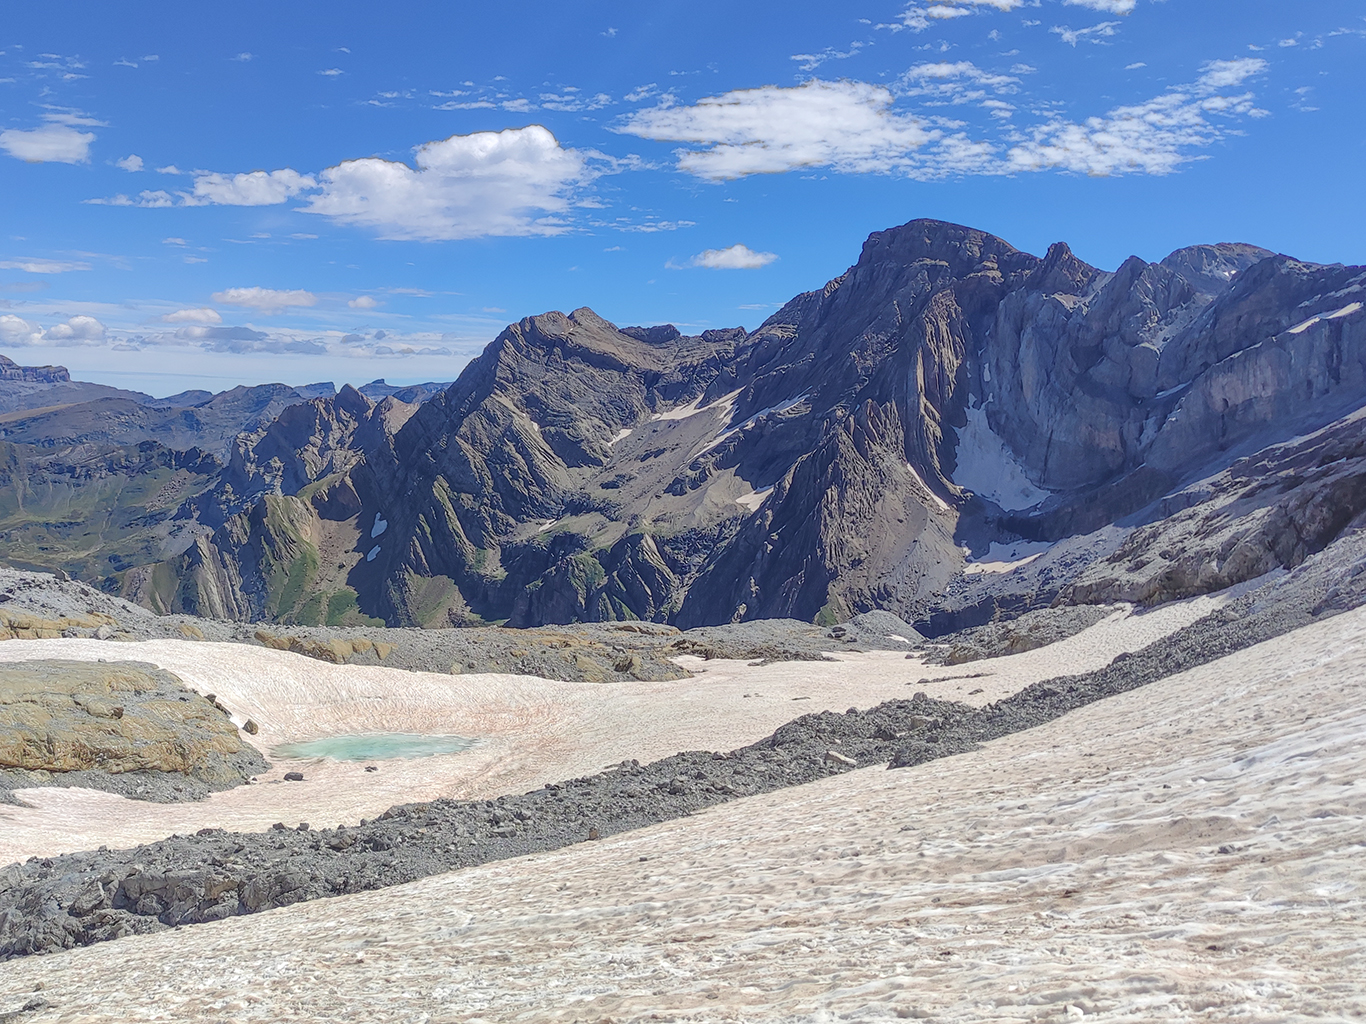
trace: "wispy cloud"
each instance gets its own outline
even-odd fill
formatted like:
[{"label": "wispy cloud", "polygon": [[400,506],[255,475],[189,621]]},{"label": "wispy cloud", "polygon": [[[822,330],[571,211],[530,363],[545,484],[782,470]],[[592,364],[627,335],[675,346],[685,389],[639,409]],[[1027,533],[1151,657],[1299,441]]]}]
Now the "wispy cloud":
[{"label": "wispy cloud", "polygon": [[660,106],[627,116],[616,130],[648,139],[682,142],[707,148],[688,148],[678,151],[678,168],[699,177],[719,181],[760,173],[776,173],[803,167],[829,166],[848,172],[890,171],[905,166],[912,155],[936,137],[921,119],[892,112],[893,94],[885,87],[859,82],[813,80],[792,88],[771,86],[735,91],[707,98],[689,106]]},{"label": "wispy cloud", "polygon": [[0,269],[17,270],[27,273],[49,275],[77,271],[86,271],[91,270],[91,265],[85,262],[38,259],[16,259],[12,260],[0,260]]},{"label": "wispy cloud", "polygon": [[232,305],[255,310],[265,315],[278,314],[288,308],[303,307],[311,307],[317,304],[317,296],[307,290],[277,290],[256,286],[231,288],[211,294],[212,301],[221,305]]},{"label": "wispy cloud", "polygon": [[1033,130],[1032,138],[1009,149],[1008,166],[1020,171],[1063,170],[1101,176],[1126,173],[1169,174],[1226,133],[1211,117],[1262,116],[1250,92],[1227,97],[1219,91],[1239,86],[1268,67],[1265,61],[1255,58],[1208,61],[1197,81],[1140,104],[1117,107],[1102,117],[1093,117],[1079,123],[1056,119]]},{"label": "wispy cloud", "polygon": [[791,60],[801,62],[799,66],[801,70],[806,71],[814,70],[828,61],[847,59],[858,55],[868,44],[860,41],[852,41],[847,51],[840,51],[832,47],[828,47],[816,54],[797,54],[790,56]]},{"label": "wispy cloud", "polygon": [[1096,25],[1080,29],[1073,29],[1067,26],[1053,26],[1049,31],[1060,36],[1061,41],[1075,48],[1079,42],[1087,42],[1100,45],[1104,40],[1117,34],[1117,30],[1120,22],[1101,22]]},{"label": "wispy cloud", "polygon": [[1128,15],[1135,9],[1137,0],[1062,0],[1066,5],[1084,7],[1101,12],[1118,15]]},{"label": "wispy cloud", "polygon": [[1008,12],[1025,5],[1027,0],[941,0],[923,3],[918,0],[912,0],[892,22],[876,25],[875,28],[891,30],[895,32],[904,31],[922,32],[935,23],[972,15],[983,9]]}]

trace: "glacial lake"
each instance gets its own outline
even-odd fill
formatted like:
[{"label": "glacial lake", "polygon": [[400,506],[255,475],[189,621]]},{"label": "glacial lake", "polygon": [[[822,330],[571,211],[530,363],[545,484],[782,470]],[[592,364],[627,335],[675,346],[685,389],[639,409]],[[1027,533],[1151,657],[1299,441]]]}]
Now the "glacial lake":
[{"label": "glacial lake", "polygon": [[341,735],[304,742],[280,745],[272,749],[273,756],[284,758],[312,758],[323,757],[345,761],[371,761],[414,758],[460,752],[474,745],[475,739],[457,736],[390,733],[392,734]]}]

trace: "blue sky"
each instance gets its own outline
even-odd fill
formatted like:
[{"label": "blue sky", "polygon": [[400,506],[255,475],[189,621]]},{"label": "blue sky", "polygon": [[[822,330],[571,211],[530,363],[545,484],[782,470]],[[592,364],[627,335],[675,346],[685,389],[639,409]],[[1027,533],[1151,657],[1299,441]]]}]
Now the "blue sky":
[{"label": "blue sky", "polygon": [[65,363],[76,376],[162,394],[241,383],[449,379],[511,319],[586,304],[620,325],[674,322],[686,331],[759,323],[785,300],[844,271],[869,232],[928,215],[974,225],[1038,254],[1059,238],[1106,270],[1133,253],[1152,260],[1192,242],[1249,241],[1316,262],[1366,263],[1366,5],[1359,0],[854,0],[843,3],[625,3],[417,4],[187,3],[6,5],[0,51],[0,350],[22,363]]}]

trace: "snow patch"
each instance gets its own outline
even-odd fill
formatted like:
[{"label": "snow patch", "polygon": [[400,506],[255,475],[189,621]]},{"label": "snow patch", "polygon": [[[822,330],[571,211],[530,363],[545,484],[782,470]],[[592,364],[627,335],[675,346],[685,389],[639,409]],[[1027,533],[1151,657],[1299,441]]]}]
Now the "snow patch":
[{"label": "snow patch", "polygon": [[773,489],[773,484],[762,489],[749,492],[736,498],[735,502],[745,507],[752,513],[756,511]]},{"label": "snow patch", "polygon": [[985,407],[967,409],[967,425],[958,431],[957,468],[953,476],[954,483],[990,499],[1007,511],[1018,511],[1032,507],[1048,497],[1049,493],[1033,484],[1005,443],[989,426]]},{"label": "snow patch", "polygon": [[380,513],[376,513],[374,523],[370,535],[372,539],[378,537],[383,534],[389,525],[387,520],[383,519]]},{"label": "snow patch", "polygon": [[623,440],[631,434],[633,430],[629,428],[624,428],[617,433],[608,443],[608,447],[614,446],[619,442]]},{"label": "snow patch", "polygon": [[[741,424],[729,427],[698,451],[694,453],[694,457],[698,456],[715,447],[731,436],[752,426],[767,415],[784,412],[796,406],[808,396],[809,390],[796,397],[758,411]],[[739,391],[732,394],[737,396]]]},{"label": "snow patch", "polygon": [[938,495],[928,487],[913,466],[908,461],[906,468],[915,481],[933,500],[940,508],[946,511],[950,510],[948,504]]},{"label": "snow patch", "polygon": [[699,406],[702,396],[692,402],[664,413],[657,413],[651,416],[651,421],[674,421],[686,419],[699,413],[713,411],[725,405],[727,412],[743,389],[738,389],[723,396],[707,406]]},{"label": "snow patch", "polygon": [[547,531],[556,525],[560,520],[557,519],[553,520],[545,521],[537,527],[537,531],[538,533]]},{"label": "snow patch", "polygon": [[1325,314],[1318,314],[1289,329],[1287,333],[1294,334],[1299,334],[1321,320],[1331,320],[1346,317],[1362,309],[1364,305],[1360,302],[1353,302],[1333,312]]},{"label": "snow patch", "polygon": [[1054,543],[1046,542],[1016,541],[1010,544],[992,543],[987,551],[980,559],[968,561],[963,570],[965,574],[1004,573],[1028,564],[1040,557],[1053,547]]},{"label": "snow patch", "polygon": [[375,545],[367,552],[366,559],[367,563],[373,561],[379,553],[381,549],[379,545]]}]

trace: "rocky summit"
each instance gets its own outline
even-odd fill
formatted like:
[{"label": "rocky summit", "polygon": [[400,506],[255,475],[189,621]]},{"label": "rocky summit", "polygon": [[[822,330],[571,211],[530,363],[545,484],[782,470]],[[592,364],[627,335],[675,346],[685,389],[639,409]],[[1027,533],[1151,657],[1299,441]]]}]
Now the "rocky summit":
[{"label": "rocky summit", "polygon": [[74,570],[154,611],[315,626],[519,626],[648,619],[685,628],[776,616],[829,625],[884,608],[932,635],[1067,601],[1161,600],[1208,592],[1301,562],[1344,531],[1361,508],[1355,412],[1366,402],[1366,269],[1306,263],[1247,244],[1194,245],[1153,264],[1132,257],[1112,273],[1085,264],[1060,242],[1039,258],[981,230],[920,219],[870,236],[854,266],[822,288],[795,297],[759,327],[683,335],[672,326],[617,327],[587,309],[529,317],[509,326],[447,387],[392,388],[382,382],[320,395],[198,396],[192,411],[109,397],[54,413],[11,414],[3,426],[9,466],[0,502],[33,501],[36,480],[60,477],[61,492],[93,506],[120,480],[118,510],[97,554],[26,544],[22,528],[2,534],[15,565]]}]

